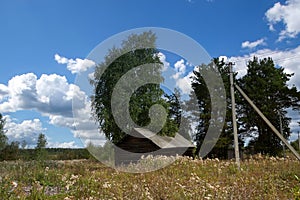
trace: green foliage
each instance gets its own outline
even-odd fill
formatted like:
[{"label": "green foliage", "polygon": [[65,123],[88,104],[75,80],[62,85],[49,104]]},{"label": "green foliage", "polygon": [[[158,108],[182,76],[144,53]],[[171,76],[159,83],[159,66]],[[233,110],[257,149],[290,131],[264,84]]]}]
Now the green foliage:
[{"label": "green foliage", "polygon": [[292,147],[296,150],[300,151],[299,144],[299,143],[298,139],[290,143]]},{"label": "green foliage", "polygon": [[292,188],[292,191],[294,195],[295,200],[300,200],[300,180],[296,174],[295,176],[294,176],[298,183],[296,184],[294,188]]},{"label": "green foliage", "polygon": [[36,149],[42,149],[46,148],[47,142],[46,136],[45,135],[41,133],[40,135],[39,133],[37,144]]},{"label": "green foliage", "polygon": [[[64,160],[83,159],[91,159],[92,157],[87,149],[83,148],[74,149],[62,148],[45,148],[44,150],[44,154],[48,160]],[[38,157],[37,153],[37,149],[20,149],[18,143],[19,142],[12,142],[11,144],[7,145],[3,152],[2,160],[21,160],[25,161],[36,160],[43,157]]]},{"label": "green foliage", "polygon": [[35,149],[36,151],[36,159],[40,161],[42,161],[46,159],[47,155],[47,151],[45,149],[47,144],[47,140],[45,135],[41,133],[42,134],[39,134],[36,147]]},{"label": "green foliage", "polygon": [[[112,114],[111,101],[114,88],[122,76],[131,70],[136,70],[128,82],[128,87],[130,90],[130,81],[140,82],[140,78],[151,75],[161,83],[163,79],[161,72],[162,65],[157,55],[158,51],[155,48],[155,44],[156,36],[151,32],[145,32],[139,35],[135,34],[130,35],[127,40],[123,42],[121,47],[111,49],[105,58],[105,61],[101,63],[96,67],[94,75],[95,79],[90,81],[94,88],[94,94],[92,97],[92,105],[93,113],[107,139],[115,143],[121,140],[125,134],[117,125]],[[137,89],[130,98],[129,106],[129,112],[132,119],[138,126],[147,126],[150,122],[149,113],[149,109],[152,105],[157,104],[162,105],[168,113],[169,105],[163,97],[164,93],[159,84],[146,84]],[[173,120],[168,119],[160,134],[165,135],[173,135],[175,130]],[[149,63],[155,63],[151,69],[147,70],[138,66]],[[153,119],[161,120],[160,118],[154,117]],[[121,99],[123,94],[118,94]],[[127,129],[131,130],[132,126]]]},{"label": "green foliage", "polygon": [[[194,77],[192,77],[192,85],[193,91],[197,99],[196,102],[198,102],[198,111],[193,113],[195,118],[196,117],[200,116],[200,120],[197,126],[196,132],[193,138],[197,143],[197,147],[196,154],[198,153],[208,130],[211,120],[212,104],[211,100],[212,94],[210,94],[205,82],[204,77],[203,79],[202,74],[206,69],[207,71],[211,70],[215,71],[216,70],[220,72],[225,87],[226,93],[226,99],[227,105],[225,123],[220,136],[216,144],[208,156],[209,157],[227,158],[227,153],[228,149],[233,145],[233,136],[232,119],[231,108],[230,91],[229,70],[228,66],[226,66],[224,62],[219,62],[217,58],[214,58],[210,64],[206,65],[202,65],[198,66],[196,70],[194,70]],[[243,143],[241,139],[239,139],[239,145],[243,147]],[[196,101],[191,97],[191,101],[187,102],[190,104]],[[234,73],[234,78],[236,75]]]},{"label": "green foliage", "polygon": [[[167,121],[167,126],[169,130],[166,130],[174,133],[178,131],[179,133],[180,134],[188,140],[191,140],[190,134],[191,130],[191,128],[189,116],[186,112],[186,107],[182,108],[181,106],[184,106],[184,102],[181,99],[181,94],[178,88],[175,88],[173,93],[169,95],[165,93],[165,96],[169,105],[169,115]],[[182,129],[178,130],[179,126]]]},{"label": "green foliage", "polygon": [[1,150],[5,148],[6,147],[8,138],[7,137],[5,134],[4,127],[5,123],[5,119],[3,119],[3,117],[0,112],[0,153],[1,155]]},{"label": "green foliage", "polygon": [[[259,60],[255,57],[247,63],[247,73],[239,82],[239,84],[244,91],[254,103],[264,114],[278,130],[280,130],[279,115],[282,119],[283,133],[285,138],[288,138],[290,134],[289,124],[291,119],[286,115],[287,113],[286,109],[289,108],[300,109],[300,92],[298,92],[295,86],[288,87],[287,83],[292,75],[284,72],[284,68],[276,66],[271,58],[266,58]],[[246,130],[250,130],[254,127],[258,127],[258,137],[253,139],[250,144],[253,146],[256,153],[260,152],[260,153],[272,155],[279,155],[282,150],[280,139],[275,135],[261,118],[257,114],[244,99],[241,105],[241,111],[242,116],[241,120]]]},{"label": "green foliage", "polygon": [[11,142],[9,145],[8,144],[4,150],[5,158],[5,160],[16,160],[19,156],[19,142],[15,141]]}]

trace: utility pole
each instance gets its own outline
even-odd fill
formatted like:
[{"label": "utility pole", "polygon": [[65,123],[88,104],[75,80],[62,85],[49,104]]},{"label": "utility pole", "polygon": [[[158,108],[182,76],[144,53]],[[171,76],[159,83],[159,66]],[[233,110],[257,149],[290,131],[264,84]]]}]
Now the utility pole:
[{"label": "utility pole", "polygon": [[233,74],[232,65],[233,67],[234,63],[230,62],[226,65],[228,65],[230,74],[230,84],[231,100],[232,106],[231,104],[232,110],[232,124],[233,126],[234,142],[235,156],[237,166],[240,171],[240,164],[239,147],[238,143],[237,126],[236,117],[235,100],[234,89]]},{"label": "utility pole", "polygon": [[[282,120],[280,111],[278,110],[279,121],[280,125],[280,132],[283,137],[284,137],[283,133]],[[284,158],[286,158],[285,147],[285,145],[282,141],[283,145],[283,150]]]}]

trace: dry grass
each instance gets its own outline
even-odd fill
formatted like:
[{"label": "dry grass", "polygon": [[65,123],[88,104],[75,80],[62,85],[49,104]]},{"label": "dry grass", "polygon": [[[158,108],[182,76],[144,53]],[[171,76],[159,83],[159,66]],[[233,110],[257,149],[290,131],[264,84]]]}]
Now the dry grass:
[{"label": "dry grass", "polygon": [[[101,163],[87,160],[58,162],[50,161],[45,163],[27,162],[4,162],[0,163],[0,196],[4,199],[273,199],[299,199],[300,195],[300,183],[297,177],[300,177],[300,165],[298,161],[293,159],[272,158],[257,156],[241,163],[241,171],[237,171],[234,161],[204,160],[194,160],[184,157],[178,158],[172,165],[153,172],[136,174],[120,172],[105,166]],[[158,163],[152,158],[146,158],[139,164],[138,168],[153,166]],[[162,160],[166,158],[161,157]]]}]

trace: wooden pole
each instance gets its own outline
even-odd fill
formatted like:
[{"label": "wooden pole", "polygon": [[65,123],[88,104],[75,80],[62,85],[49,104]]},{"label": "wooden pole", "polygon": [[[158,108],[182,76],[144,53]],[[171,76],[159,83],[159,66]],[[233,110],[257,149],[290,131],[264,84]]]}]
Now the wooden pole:
[{"label": "wooden pole", "polygon": [[300,152],[300,132],[298,130],[298,146]]},{"label": "wooden pole", "polygon": [[231,62],[228,63],[230,74],[230,86],[231,98],[232,106],[231,104],[232,110],[232,123],[233,127],[234,141],[235,157],[236,163],[238,167],[239,171],[240,169],[240,164],[239,147],[238,143],[237,126],[236,117],[235,100],[234,90],[233,73],[232,67],[233,63]]}]

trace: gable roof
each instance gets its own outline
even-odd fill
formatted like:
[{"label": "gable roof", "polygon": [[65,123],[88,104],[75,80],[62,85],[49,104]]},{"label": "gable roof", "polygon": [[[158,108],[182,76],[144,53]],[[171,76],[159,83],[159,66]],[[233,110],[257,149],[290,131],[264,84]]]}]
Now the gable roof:
[{"label": "gable roof", "polygon": [[176,133],[175,137],[161,136],[158,135],[151,131],[147,129],[141,128],[134,128],[133,130],[132,136],[142,138],[146,138],[150,140],[160,148],[169,148],[188,147],[195,147],[192,143],[192,142],[184,138],[183,136],[178,133]]}]

